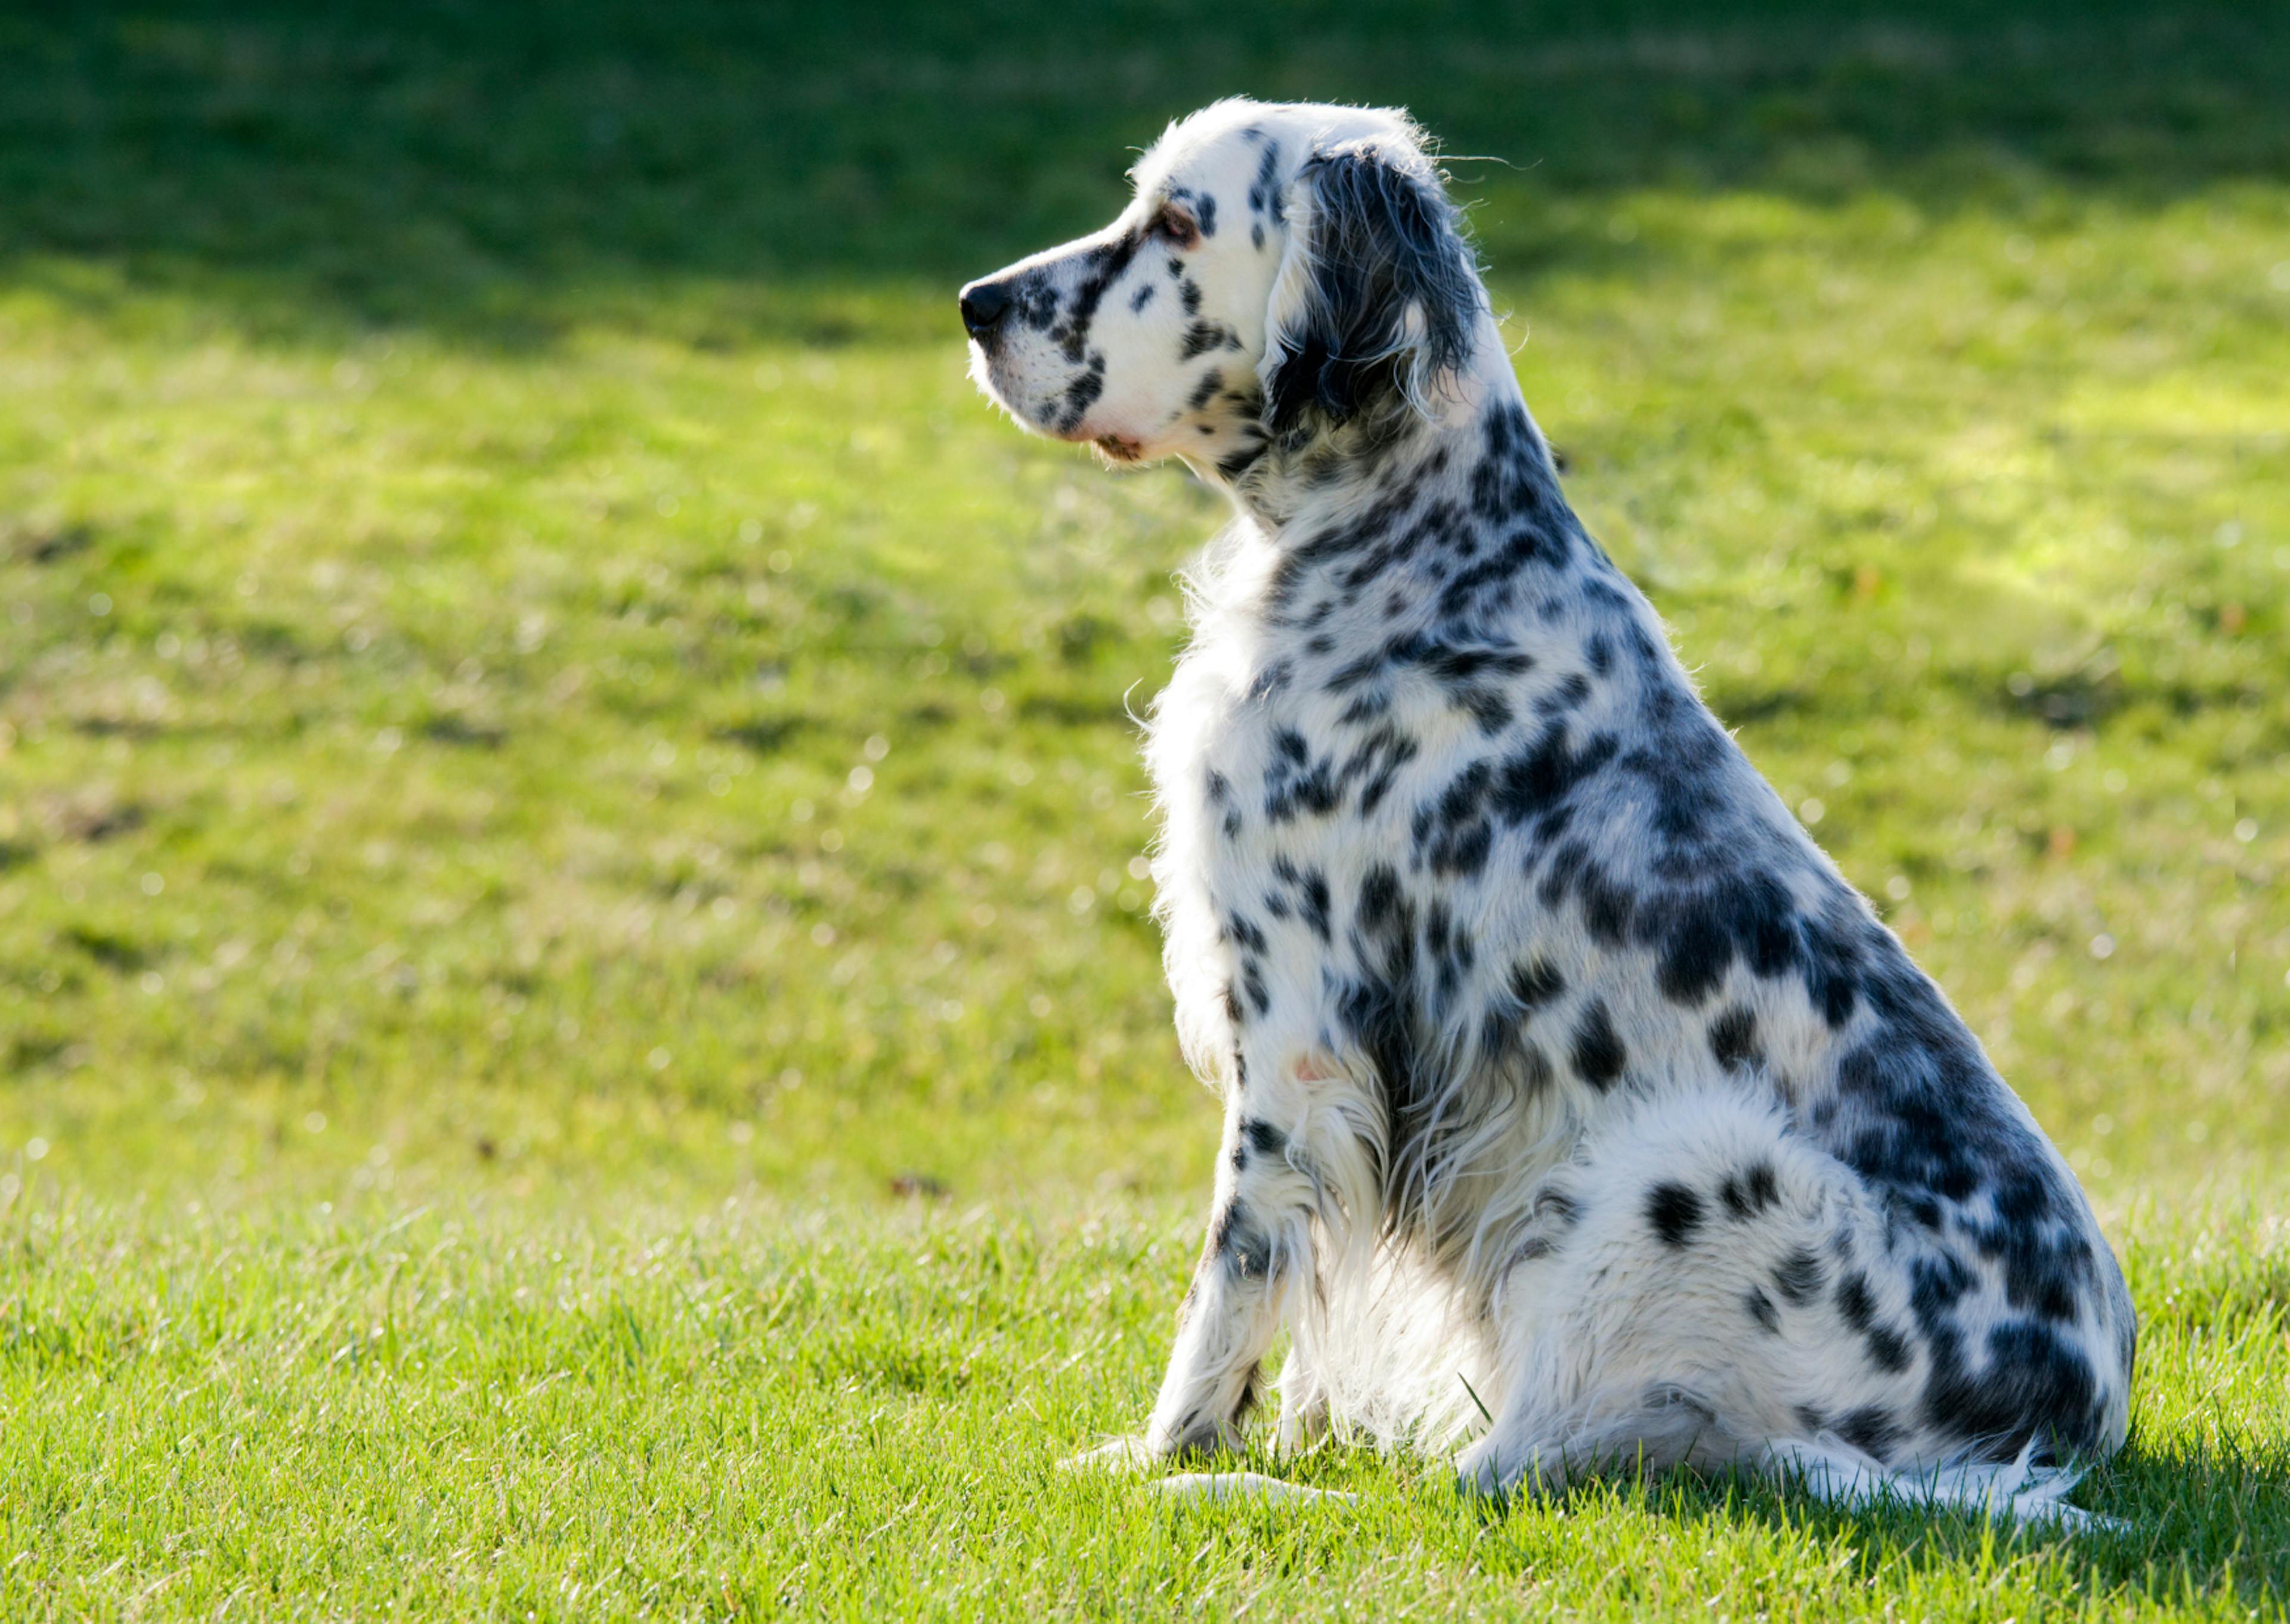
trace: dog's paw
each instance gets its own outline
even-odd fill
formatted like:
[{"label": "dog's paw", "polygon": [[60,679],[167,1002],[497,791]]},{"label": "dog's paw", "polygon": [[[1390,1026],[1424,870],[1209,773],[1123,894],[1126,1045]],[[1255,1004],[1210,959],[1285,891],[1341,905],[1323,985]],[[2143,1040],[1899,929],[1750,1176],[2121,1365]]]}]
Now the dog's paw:
[{"label": "dog's paw", "polygon": [[1329,1412],[1325,1402],[1292,1404],[1284,1402],[1275,1429],[1273,1452],[1277,1458],[1289,1459],[1312,1452],[1332,1435]]},{"label": "dog's paw", "polygon": [[1349,1492],[1313,1488],[1253,1472],[1240,1471],[1214,1473],[1183,1473],[1153,1481],[1149,1488],[1163,1499],[1180,1502],[1249,1500],[1276,1504],[1356,1504],[1357,1496]]},{"label": "dog's paw", "polygon": [[1509,1487],[1503,1458],[1495,1440],[1485,1436],[1462,1452],[1453,1462],[1455,1489],[1464,1499],[1500,1502],[1507,1497]]},{"label": "dog's paw", "polygon": [[1166,1458],[1165,1452],[1157,1450],[1141,1436],[1115,1437],[1097,1446],[1064,1458],[1059,1464],[1068,1471],[1102,1471],[1133,1475],[1154,1468]]}]

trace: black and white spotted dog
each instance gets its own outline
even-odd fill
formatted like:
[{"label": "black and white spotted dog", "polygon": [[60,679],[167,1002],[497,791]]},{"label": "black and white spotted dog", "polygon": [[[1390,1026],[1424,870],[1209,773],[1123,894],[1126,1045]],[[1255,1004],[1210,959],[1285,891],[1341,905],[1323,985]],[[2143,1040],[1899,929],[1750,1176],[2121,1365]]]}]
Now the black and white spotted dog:
[{"label": "black and white spotted dog", "polygon": [[1164,817],[1156,870],[1182,1044],[1227,1102],[1213,1210],[1165,1380],[1143,1436],[1109,1452],[1149,1461],[1235,1445],[1276,1332],[1291,1331],[1276,1439],[1291,1449],[1334,1427],[1462,1449],[1467,1485],[1550,1487],[1607,1462],[1786,1468],[1846,1498],[1897,1486],[2038,1512],[2126,1436],[2135,1320],[2117,1263],[2074,1178],[1943,996],[1817,848],[1700,700],[1652,608],[1579,524],[1523,398],[1456,214],[1413,127],[1397,112],[1226,100],[1173,126],[1135,168],[1135,197],[1109,227],[969,285],[959,300],[981,385],[1025,427],[1128,461],[1175,456],[1230,495],[1237,516],[1192,578],[1194,636],[1155,713],[1148,754]]}]

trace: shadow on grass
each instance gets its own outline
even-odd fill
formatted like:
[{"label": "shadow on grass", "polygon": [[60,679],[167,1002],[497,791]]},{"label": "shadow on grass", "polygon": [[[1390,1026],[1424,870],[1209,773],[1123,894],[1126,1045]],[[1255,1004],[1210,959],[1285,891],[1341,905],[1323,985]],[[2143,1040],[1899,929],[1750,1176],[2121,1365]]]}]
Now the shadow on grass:
[{"label": "shadow on grass", "polygon": [[[1970,1513],[1905,1505],[1844,1508],[1762,1476],[1672,1473],[1594,1479],[1565,1491],[1549,1508],[1566,1521],[1630,1516],[1659,1518],[1716,1541],[1758,1528],[1846,1557],[1841,1568],[1821,1563],[1838,1590],[1908,1591],[1907,1581],[1961,1576],[1985,1584],[2008,1564],[2040,1564],[2046,1594],[2173,1605],[2222,1602],[2253,1612],[2279,1612],[2290,1598],[2290,1452],[2262,1444],[2146,1448],[2134,1440],[2112,1461],[2092,1471],[2075,1490],[2073,1501],[2110,1521],[2083,1529],[1988,1520]],[[1522,1534],[1514,1521],[1537,1502],[1476,1500],[1459,1495],[1445,1466],[1425,1460],[1401,1469],[1419,1485],[1418,1508],[1436,1514],[1453,1504],[1467,1542],[1447,1555],[1488,1574],[1548,1577],[1552,1554],[1546,1538]],[[1287,1460],[1253,1453],[1245,1460],[1193,1463],[1212,1469],[1247,1468],[1318,1489],[1360,1491],[1393,1468],[1389,1458],[1365,1445]],[[1347,1520],[1314,1524],[1317,1536],[1345,1543],[1363,1536]],[[1293,1515],[1284,1508],[1272,1515],[1284,1529]]]},{"label": "shadow on grass", "polygon": [[[1954,0],[1506,4],[1216,5],[1123,0],[1079,13],[1032,0],[848,8],[606,0],[541,7],[349,0],[324,10],[246,0],[170,4],[103,0],[0,19],[0,287],[30,285],[69,308],[156,292],[268,339],[406,325],[487,346],[537,345],[575,321],[623,322],[708,347],[770,340],[826,345],[914,326],[913,298],[1106,218],[1129,156],[1170,117],[1224,92],[1408,103],[1458,153],[1510,164],[1457,164],[1466,194],[1589,198],[1638,188],[1750,188],[1822,199],[1885,188],[1940,211],[1969,204],[2036,211],[2065,192],[2150,204],[2222,181],[2278,179],[2290,166],[2290,15],[2277,9]],[[1534,220],[1528,208],[1488,246],[1522,277],[1658,251]]]},{"label": "shadow on grass", "polygon": [[2178,1604],[2226,1599],[2240,1608],[2279,1610],[2290,1596],[2290,1452],[2260,1444],[2150,1450],[2134,1442],[2112,1461],[2090,1472],[2072,1499],[2111,1523],[2084,1529],[1990,1522],[1973,1514],[1915,1508],[1845,1509],[1759,1478],[1698,1479],[1685,1474],[1584,1487],[1567,1495],[1589,1514],[1602,1497],[1613,1496],[1651,1514],[1715,1530],[1752,1521],[1852,1553],[1839,1585],[1897,1586],[1905,1577],[1957,1571],[1989,1572],[2006,1561],[2035,1557],[2083,1596]]},{"label": "shadow on grass", "polygon": [[[2290,1459],[2281,1449],[2259,1446],[2150,1450],[2135,1443],[2084,1480],[2073,1498],[2114,1524],[2078,1532],[2035,1526],[2015,1532],[2012,1541],[2019,1550],[2045,1549],[2086,1596],[2121,1595],[2158,1604],[2231,1597],[2239,1606],[2279,1608],[2290,1596]],[[1855,1575],[1868,1580],[1900,1567],[1962,1566],[1982,1561],[1990,1538],[1988,1524],[1976,1517],[1902,1510],[1861,1516],[1796,1497],[1758,1504],[1753,1515],[1822,1532],[1859,1535]]]}]

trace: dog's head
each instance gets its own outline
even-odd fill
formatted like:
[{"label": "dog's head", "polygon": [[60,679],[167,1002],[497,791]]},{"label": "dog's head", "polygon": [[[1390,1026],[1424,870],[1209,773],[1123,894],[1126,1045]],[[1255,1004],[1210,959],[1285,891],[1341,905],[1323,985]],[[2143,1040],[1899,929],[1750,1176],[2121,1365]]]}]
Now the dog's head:
[{"label": "dog's head", "polygon": [[1037,254],[963,288],[959,301],[978,382],[1024,427],[1055,438],[1092,443],[1119,462],[1179,455],[1203,468],[1243,466],[1269,441],[1289,442],[1372,416],[1425,409],[1470,356],[1485,300],[1471,253],[1419,131],[1397,111],[1224,100],[1172,126],[1135,167],[1131,204],[1104,230]]}]

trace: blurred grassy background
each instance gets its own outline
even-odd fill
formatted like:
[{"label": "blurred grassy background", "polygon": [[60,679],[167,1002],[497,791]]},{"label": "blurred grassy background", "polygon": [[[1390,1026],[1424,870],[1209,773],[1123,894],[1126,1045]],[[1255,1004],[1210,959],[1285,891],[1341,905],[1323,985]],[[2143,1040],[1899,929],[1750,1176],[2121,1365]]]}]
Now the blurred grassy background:
[{"label": "blurred grassy background", "polygon": [[1128,158],[1172,116],[1224,92],[1405,103],[1443,138],[1517,340],[1519,370],[1591,527],[1653,595],[1723,718],[1956,998],[2101,1196],[2271,1174],[2290,1129],[2290,16],[2278,8],[2095,4],[965,6],[279,4],[12,7],[0,20],[0,1136],[10,1166],[103,1190],[635,1192],[662,1201],[947,1189],[964,1198],[1190,1191],[1213,1154],[1212,1108],[1176,1061],[1136,857],[1149,832],[1129,716],[1162,681],[1181,632],[1166,572],[1219,523],[1216,504],[1169,470],[1121,479],[1014,434],[964,382],[954,285],[1111,215]]}]

